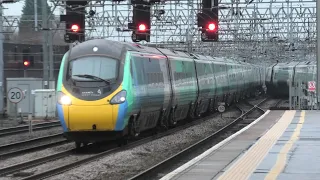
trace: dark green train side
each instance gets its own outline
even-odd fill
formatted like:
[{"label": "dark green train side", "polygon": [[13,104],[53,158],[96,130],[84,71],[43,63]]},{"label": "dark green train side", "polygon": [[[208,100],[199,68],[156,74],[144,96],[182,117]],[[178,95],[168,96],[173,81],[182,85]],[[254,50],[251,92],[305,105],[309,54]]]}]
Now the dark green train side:
[{"label": "dark green train side", "polygon": [[[212,113],[217,110],[219,105],[224,103],[226,106],[262,91],[265,80],[265,69],[259,66],[224,58],[219,58],[165,49],[142,46],[138,44],[96,39],[81,43],[66,53],[62,61],[58,81],[57,90],[59,95],[57,106],[60,120],[67,138],[78,143],[94,142],[109,139],[136,135],[143,131],[157,128],[174,126],[178,121],[195,118],[205,113]],[[101,70],[93,70],[91,63]]]},{"label": "dark green train side", "polygon": [[303,62],[296,62],[280,63],[276,63],[271,66],[267,68],[266,79],[267,93],[272,96],[277,97],[289,97],[289,83],[294,83],[299,82],[305,84],[307,87],[308,81],[316,81],[316,62],[305,61]]}]

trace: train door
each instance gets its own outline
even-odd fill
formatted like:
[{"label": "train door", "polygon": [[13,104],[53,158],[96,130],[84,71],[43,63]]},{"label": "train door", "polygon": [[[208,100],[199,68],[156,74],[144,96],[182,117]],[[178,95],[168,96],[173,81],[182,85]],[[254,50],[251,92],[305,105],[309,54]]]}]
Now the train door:
[{"label": "train door", "polygon": [[245,90],[246,77],[245,74],[246,74],[245,70],[245,66],[243,65],[242,64],[240,68],[241,74],[241,80],[242,84],[241,85],[242,91],[246,91]]},{"label": "train door", "polygon": [[230,84],[229,73],[228,68],[229,70],[228,64],[223,63],[222,65],[222,69],[221,70],[223,73],[223,82],[224,84],[223,93],[226,94],[230,93]]},{"label": "train door", "polygon": [[214,98],[215,97],[217,93],[217,89],[216,78],[213,67],[211,62],[210,62],[204,67],[206,68],[206,72],[208,75],[209,84],[211,84],[210,88],[211,86],[211,90],[212,89],[210,94],[211,98]]},{"label": "train door", "polygon": [[221,96],[223,93],[222,86],[223,88],[222,80],[221,67],[219,67],[222,65],[216,62],[212,62],[211,67],[212,65],[213,73],[213,74],[215,78],[215,83],[216,87],[215,94],[217,96]]}]

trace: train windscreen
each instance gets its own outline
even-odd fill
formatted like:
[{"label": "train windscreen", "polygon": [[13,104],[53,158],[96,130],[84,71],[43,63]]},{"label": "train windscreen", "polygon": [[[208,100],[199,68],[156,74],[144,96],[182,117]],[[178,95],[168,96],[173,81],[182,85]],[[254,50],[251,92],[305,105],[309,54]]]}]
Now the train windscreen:
[{"label": "train windscreen", "polygon": [[96,81],[100,79],[101,80],[113,80],[117,78],[118,72],[117,74],[118,61],[114,59],[107,57],[93,56],[91,57],[83,57],[70,61],[69,67],[69,73],[73,80],[80,81]]}]

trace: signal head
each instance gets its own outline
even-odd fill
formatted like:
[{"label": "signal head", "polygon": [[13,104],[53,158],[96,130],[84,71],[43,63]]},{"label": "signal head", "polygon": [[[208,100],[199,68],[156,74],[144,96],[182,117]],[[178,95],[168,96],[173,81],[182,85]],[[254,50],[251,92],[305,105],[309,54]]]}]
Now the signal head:
[{"label": "signal head", "polygon": [[213,23],[209,23],[208,27],[209,31],[213,31],[216,30],[216,25]]},{"label": "signal head", "polygon": [[24,60],[23,63],[24,66],[26,67],[30,65],[30,62],[28,60]]},{"label": "signal head", "polygon": [[74,23],[71,27],[71,30],[74,32],[78,32],[79,30],[79,26],[75,24]]},{"label": "signal head", "polygon": [[139,28],[139,31],[146,31],[146,25],[144,24],[140,24],[138,28]]}]

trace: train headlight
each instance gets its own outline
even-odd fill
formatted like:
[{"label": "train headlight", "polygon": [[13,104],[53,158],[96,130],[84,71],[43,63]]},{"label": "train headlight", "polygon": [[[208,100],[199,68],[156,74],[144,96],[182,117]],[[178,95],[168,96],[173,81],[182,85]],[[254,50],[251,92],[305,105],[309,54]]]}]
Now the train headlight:
[{"label": "train headlight", "polygon": [[61,92],[59,92],[58,97],[58,103],[64,105],[71,105],[71,98],[63,93]]},{"label": "train headlight", "polygon": [[110,104],[120,104],[126,101],[126,92],[127,91],[123,90],[119,92],[114,96],[112,98],[110,101]]}]

